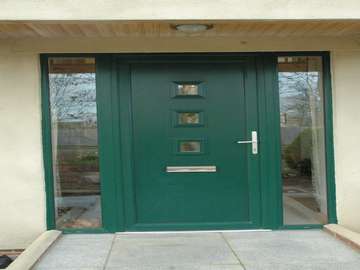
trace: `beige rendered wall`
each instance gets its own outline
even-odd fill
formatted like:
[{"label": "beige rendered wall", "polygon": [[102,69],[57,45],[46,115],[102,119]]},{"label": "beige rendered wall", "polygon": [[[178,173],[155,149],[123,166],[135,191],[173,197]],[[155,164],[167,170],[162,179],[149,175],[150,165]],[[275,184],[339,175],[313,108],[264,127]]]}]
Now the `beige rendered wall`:
[{"label": "beige rendered wall", "polygon": [[13,249],[25,247],[45,230],[45,201],[41,138],[41,126],[38,58],[36,54],[16,54],[8,53],[3,48],[0,52],[0,177],[0,249]]},{"label": "beige rendered wall", "polygon": [[334,130],[335,162],[335,167],[338,217],[339,223],[350,229],[360,233],[360,145],[360,55],[360,51],[335,51],[332,55],[333,84]]},{"label": "beige rendered wall", "polygon": [[358,140],[360,133],[359,117],[360,81],[360,46],[358,40],[332,39],[307,39],[305,43],[303,39],[275,38],[252,39],[224,38],[195,38],[120,38],[66,39],[47,39],[11,40],[0,43],[0,172],[0,208],[1,212],[0,231],[0,249],[24,248],[46,229],[44,176],[42,158],[39,53],[70,52],[211,52],[281,51],[315,51],[326,50],[332,52],[332,62],[334,102],[334,123],[337,191],[337,202],[339,222],[347,227],[360,232],[360,168],[357,156],[360,151]]},{"label": "beige rendered wall", "polygon": [[194,20],[201,19],[228,20],[235,19],[239,20],[268,19],[356,19],[360,18],[360,1],[356,0],[265,0],[242,1],[236,0],[209,0],[205,3],[201,0],[110,0],[105,1],[101,0],[45,0],[1,0],[0,20],[169,20],[180,20],[187,19]]}]

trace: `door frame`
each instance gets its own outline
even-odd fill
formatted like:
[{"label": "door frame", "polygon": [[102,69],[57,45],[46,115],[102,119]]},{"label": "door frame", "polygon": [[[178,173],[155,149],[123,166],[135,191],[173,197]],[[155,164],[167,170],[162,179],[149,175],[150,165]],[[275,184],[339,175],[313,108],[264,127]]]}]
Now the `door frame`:
[{"label": "door frame", "polygon": [[[250,57],[254,59],[256,74],[258,101],[258,117],[260,180],[259,191],[261,204],[259,229],[282,229],[323,227],[319,225],[283,226],[282,217],[282,187],[281,172],[279,98],[277,74],[277,56],[297,56],[302,55],[323,56],[324,88],[325,134],[326,156],[328,223],[337,223],[336,212],[332,117],[332,102],[330,64],[330,52],[272,52],[270,53],[189,53],[183,54],[175,53],[135,54],[40,54],[41,66],[42,126],[47,212],[47,229],[55,229],[54,189],[52,167],[51,124],[49,100],[48,73],[47,63],[49,57],[72,57],[91,56],[96,58],[96,76],[100,167],[103,228],[97,229],[65,229],[64,232],[71,232],[88,233],[125,231],[128,227],[125,217],[133,215],[126,205],[126,201],[130,201],[129,192],[125,192],[126,186],[131,186],[133,160],[128,158],[131,153],[131,127],[130,103],[124,101],[132,98],[124,91],[117,91],[117,87],[129,87],[129,81],[118,78],[117,73],[128,74],[129,70],[125,64],[117,64],[120,58],[122,63],[150,61],[154,62],[177,59],[177,61],[220,61],[229,60],[238,61],[246,57]],[[118,99],[122,101],[118,107]],[[122,164],[119,168],[116,164]]]}]

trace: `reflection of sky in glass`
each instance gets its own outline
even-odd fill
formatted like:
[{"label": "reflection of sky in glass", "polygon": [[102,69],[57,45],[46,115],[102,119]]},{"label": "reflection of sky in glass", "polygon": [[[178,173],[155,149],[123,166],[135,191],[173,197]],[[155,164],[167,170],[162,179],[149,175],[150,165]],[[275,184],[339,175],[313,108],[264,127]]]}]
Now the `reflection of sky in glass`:
[{"label": "reflection of sky in glass", "polygon": [[71,74],[49,74],[50,95],[51,103],[51,108],[57,119],[62,122],[81,121],[96,121],[96,94],[95,73],[73,73]]}]

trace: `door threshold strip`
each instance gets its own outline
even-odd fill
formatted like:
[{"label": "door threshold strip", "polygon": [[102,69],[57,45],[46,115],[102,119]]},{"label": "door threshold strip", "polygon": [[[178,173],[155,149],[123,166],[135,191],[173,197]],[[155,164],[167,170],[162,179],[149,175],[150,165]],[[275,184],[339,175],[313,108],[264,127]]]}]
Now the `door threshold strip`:
[{"label": "door threshold strip", "polygon": [[270,232],[273,230],[267,229],[251,229],[247,230],[206,230],[186,231],[131,231],[121,232],[117,232],[115,233],[121,235],[132,234],[186,234],[211,233],[233,233],[257,232]]}]

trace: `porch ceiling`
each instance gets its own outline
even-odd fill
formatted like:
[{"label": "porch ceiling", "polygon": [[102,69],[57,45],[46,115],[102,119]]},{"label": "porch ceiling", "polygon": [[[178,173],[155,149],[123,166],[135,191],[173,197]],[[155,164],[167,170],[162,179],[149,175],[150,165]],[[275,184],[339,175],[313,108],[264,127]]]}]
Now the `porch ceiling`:
[{"label": "porch ceiling", "polygon": [[0,39],[17,38],[37,38],[41,37],[50,38],[75,37],[79,38],[84,37],[135,37],[139,36],[154,37],[182,37],[187,36],[210,37],[220,36],[259,37],[317,37],[321,36],[328,37],[347,37],[360,36],[360,20],[342,21],[335,21],[330,21],[230,21],[226,22],[222,21],[214,22],[209,21],[203,23],[209,23],[215,26],[211,29],[200,33],[190,34],[177,31],[171,27],[174,24],[190,22],[106,22],[101,21],[83,22],[0,22]]}]

